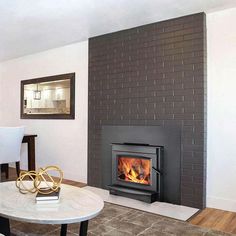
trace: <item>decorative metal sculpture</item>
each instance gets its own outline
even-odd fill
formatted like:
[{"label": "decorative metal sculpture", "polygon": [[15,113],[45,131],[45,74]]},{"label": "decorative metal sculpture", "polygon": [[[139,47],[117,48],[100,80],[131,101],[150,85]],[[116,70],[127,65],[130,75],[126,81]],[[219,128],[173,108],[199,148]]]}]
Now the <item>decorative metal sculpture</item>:
[{"label": "decorative metal sculpture", "polygon": [[[21,171],[19,176],[16,181],[16,186],[22,194],[25,194],[29,192],[34,193],[38,192],[44,194],[49,194],[53,192],[57,191],[61,184],[63,177],[63,173],[61,169],[59,167],[55,166],[48,166],[44,168],[41,168],[37,171]],[[59,173],[59,177],[55,177],[51,176],[48,172],[51,171],[55,171]],[[32,185],[27,184],[31,181],[26,181],[31,179]]]}]

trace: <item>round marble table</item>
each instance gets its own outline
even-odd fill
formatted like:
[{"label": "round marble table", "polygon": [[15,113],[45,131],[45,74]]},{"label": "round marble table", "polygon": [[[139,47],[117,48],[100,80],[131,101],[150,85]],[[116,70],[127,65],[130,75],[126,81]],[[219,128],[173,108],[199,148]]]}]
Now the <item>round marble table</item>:
[{"label": "round marble table", "polygon": [[[0,183],[0,233],[6,235],[10,235],[10,230],[9,219],[12,219],[20,221],[42,224],[61,224],[61,235],[66,235],[67,228],[67,224],[81,222],[80,227],[80,235],[82,236],[87,235],[88,220],[93,218],[98,215],[104,206],[103,200],[95,194],[85,189],[63,184],[61,186],[60,199],[59,203],[53,203],[37,204],[35,201],[35,194],[27,193],[29,194],[21,194],[15,185],[14,180],[9,182]],[[31,182],[26,181],[27,185]]]}]

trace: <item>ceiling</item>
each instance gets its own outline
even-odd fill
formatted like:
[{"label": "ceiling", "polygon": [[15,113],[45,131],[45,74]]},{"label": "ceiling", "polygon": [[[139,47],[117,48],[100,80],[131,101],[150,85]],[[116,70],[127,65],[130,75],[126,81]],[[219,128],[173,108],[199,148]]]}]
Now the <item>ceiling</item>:
[{"label": "ceiling", "polygon": [[0,0],[0,61],[6,60],[41,51],[85,40],[91,37],[103,34],[133,27],[145,24],[185,15],[200,12],[210,12],[229,8],[236,7],[236,0]]}]

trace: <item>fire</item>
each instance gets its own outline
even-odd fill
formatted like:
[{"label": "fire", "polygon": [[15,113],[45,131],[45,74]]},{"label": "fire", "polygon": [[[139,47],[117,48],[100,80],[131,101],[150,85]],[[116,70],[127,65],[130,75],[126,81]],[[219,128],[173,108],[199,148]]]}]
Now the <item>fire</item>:
[{"label": "fire", "polygon": [[150,160],[148,159],[140,158],[136,158],[121,156],[119,156],[118,159],[118,177],[119,179],[131,182],[143,184],[150,185]]}]

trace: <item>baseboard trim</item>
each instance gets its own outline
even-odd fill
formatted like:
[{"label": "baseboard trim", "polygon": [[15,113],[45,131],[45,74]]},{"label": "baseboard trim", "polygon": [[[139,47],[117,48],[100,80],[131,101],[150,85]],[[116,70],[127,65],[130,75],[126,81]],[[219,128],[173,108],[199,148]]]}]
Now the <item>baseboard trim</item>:
[{"label": "baseboard trim", "polygon": [[236,212],[236,200],[227,199],[223,198],[213,197],[207,197],[207,207],[212,208],[221,209],[223,210]]}]

